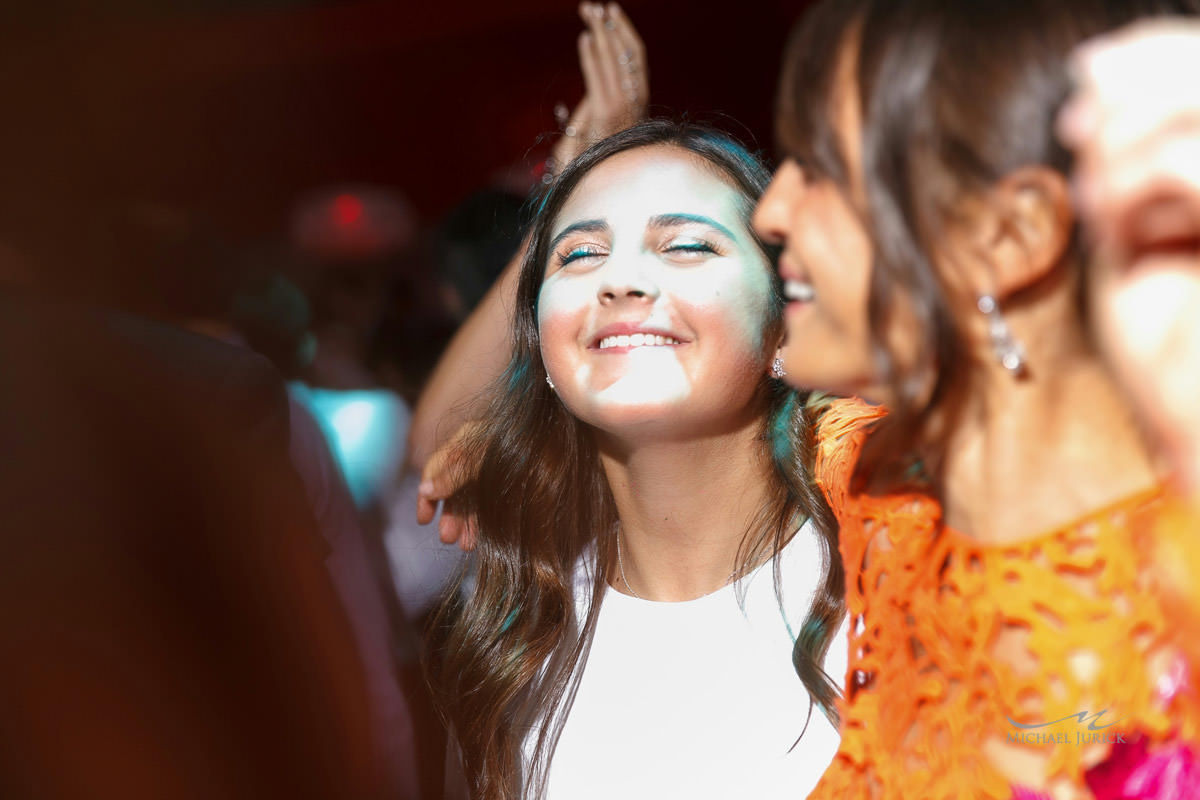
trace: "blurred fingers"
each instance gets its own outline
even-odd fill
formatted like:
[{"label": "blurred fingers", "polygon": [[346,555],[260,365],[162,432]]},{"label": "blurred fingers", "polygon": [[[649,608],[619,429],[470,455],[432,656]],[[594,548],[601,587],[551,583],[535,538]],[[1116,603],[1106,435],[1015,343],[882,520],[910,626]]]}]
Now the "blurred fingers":
[{"label": "blurred fingers", "polygon": [[618,4],[610,3],[607,9],[608,16],[614,23],[614,42],[618,45],[615,54],[621,73],[620,77],[622,93],[635,115],[640,116],[649,99],[649,80],[645,46],[633,25]]},{"label": "blurred fingers", "polygon": [[619,92],[619,80],[613,55],[615,45],[612,43],[614,31],[604,12],[603,6],[597,3],[585,3],[580,8],[580,15],[589,29],[580,36],[580,55],[588,95],[595,97],[603,104],[608,105]]}]

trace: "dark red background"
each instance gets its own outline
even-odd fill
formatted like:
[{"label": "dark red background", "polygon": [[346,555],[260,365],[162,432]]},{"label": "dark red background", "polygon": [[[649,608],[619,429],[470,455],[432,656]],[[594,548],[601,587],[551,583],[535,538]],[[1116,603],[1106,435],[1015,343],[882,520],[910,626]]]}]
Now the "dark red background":
[{"label": "dark red background", "polygon": [[[83,0],[42,0],[4,24],[0,42],[0,239],[13,243],[36,263],[86,262],[88,243],[81,231],[102,210],[130,202],[163,202],[201,214],[233,237],[257,237],[283,230],[290,201],[306,188],[333,182],[362,181],[399,187],[410,197],[425,224],[434,222],[460,198],[524,157],[536,159],[538,135],[554,129],[552,109],[559,100],[571,105],[582,95],[574,42],[582,26],[570,0],[367,0],[113,0],[101,5]],[[724,126],[770,153],[773,96],[786,33],[804,1],[675,3],[630,0],[625,7],[647,41],[655,111],[721,118]]]}]

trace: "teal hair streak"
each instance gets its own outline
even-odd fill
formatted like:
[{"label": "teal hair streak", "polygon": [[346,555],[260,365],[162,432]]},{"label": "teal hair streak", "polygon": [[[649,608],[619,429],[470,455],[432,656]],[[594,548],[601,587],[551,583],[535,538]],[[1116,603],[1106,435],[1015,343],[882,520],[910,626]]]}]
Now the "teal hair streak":
[{"label": "teal hair streak", "polygon": [[[785,400],[775,412],[770,422],[769,429],[770,443],[773,459],[776,464],[791,465],[795,455],[792,448],[792,426],[798,399],[796,393],[790,391]],[[794,643],[797,639],[796,635],[786,614],[781,607],[780,614],[787,629],[789,636]]]},{"label": "teal hair streak", "polygon": [[513,359],[510,363],[508,369],[508,388],[509,392],[516,392],[526,385],[528,381],[529,364],[524,361],[520,361]]},{"label": "teal hair streak", "polygon": [[776,412],[771,422],[770,430],[772,454],[776,463],[789,464],[794,456],[791,444],[791,438],[793,422],[798,401],[797,395],[793,391]]},{"label": "teal hair streak", "polygon": [[[814,640],[824,632],[825,626],[822,620],[814,618],[806,620],[802,628],[801,635],[808,640]],[[787,629],[790,638],[795,643],[798,639],[786,614],[781,610],[780,615]]]}]

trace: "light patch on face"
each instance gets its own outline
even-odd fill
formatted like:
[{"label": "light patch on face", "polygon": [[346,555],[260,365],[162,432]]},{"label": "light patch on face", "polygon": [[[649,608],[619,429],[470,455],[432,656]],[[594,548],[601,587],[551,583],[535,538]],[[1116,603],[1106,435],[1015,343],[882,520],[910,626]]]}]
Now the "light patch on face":
[{"label": "light patch on face", "polygon": [[692,386],[688,375],[673,348],[663,347],[656,353],[650,354],[645,351],[632,352],[617,363],[605,364],[599,371],[589,364],[580,364],[575,375],[577,385],[597,387],[593,403],[611,406],[635,408],[644,404],[651,409],[657,405],[669,405],[686,401],[691,394]]},{"label": "light patch on face", "polygon": [[763,341],[770,296],[769,267],[744,223],[741,194],[698,157],[673,147],[655,146],[621,153],[597,165],[580,183],[561,210],[551,230],[554,241],[539,296],[538,317],[543,359],[561,400],[581,419],[605,430],[620,432],[630,428],[695,430],[697,425],[716,426],[743,416],[774,348]]}]

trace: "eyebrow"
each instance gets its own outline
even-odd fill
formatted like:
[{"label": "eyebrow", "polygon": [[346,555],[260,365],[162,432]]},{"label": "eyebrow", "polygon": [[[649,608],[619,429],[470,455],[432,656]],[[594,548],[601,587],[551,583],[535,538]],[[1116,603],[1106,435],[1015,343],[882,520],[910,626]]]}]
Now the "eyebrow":
[{"label": "eyebrow", "polygon": [[552,252],[558,248],[562,241],[571,235],[578,232],[593,233],[605,232],[609,230],[609,225],[604,220],[598,219],[586,220],[574,223],[568,226],[553,238],[549,244],[548,250]]},{"label": "eyebrow", "polygon": [[679,213],[658,215],[650,219],[650,227],[657,228],[675,227],[693,223],[706,225],[720,232],[732,241],[739,241],[738,237],[726,227],[708,216]]}]

